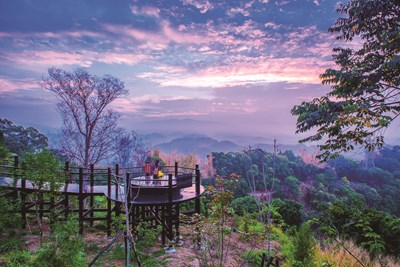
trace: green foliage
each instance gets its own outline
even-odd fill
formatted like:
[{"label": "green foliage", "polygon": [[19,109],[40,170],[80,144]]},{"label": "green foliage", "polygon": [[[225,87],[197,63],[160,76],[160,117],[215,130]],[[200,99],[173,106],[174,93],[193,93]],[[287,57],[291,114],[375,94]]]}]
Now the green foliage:
[{"label": "green foliage", "polygon": [[0,159],[4,159],[8,158],[9,154],[8,149],[2,144],[0,144]]},{"label": "green foliage", "polygon": [[309,267],[314,266],[313,258],[316,244],[311,228],[309,223],[306,223],[301,226],[299,230],[296,234],[293,239],[293,248],[294,246],[293,255],[293,266],[296,267],[296,266],[301,267],[305,266]]},{"label": "green foliage", "polygon": [[[1,234],[6,231],[6,229],[14,228],[18,225],[20,225],[21,218],[19,214],[14,211],[18,209],[16,208],[15,204],[11,203],[8,199],[2,196],[3,192],[9,192],[7,191],[9,190],[0,188],[0,235]],[[0,247],[0,252],[1,250],[1,245]]]},{"label": "green foliage", "polygon": [[304,223],[299,229],[298,231],[293,227],[289,229],[286,233],[278,232],[278,239],[281,245],[281,252],[289,266],[292,267],[310,267],[315,266],[314,261],[314,256],[316,244],[311,228],[309,223]]},{"label": "green foliage", "polygon": [[157,238],[160,234],[162,230],[162,228],[159,224],[156,228],[152,227],[147,223],[141,223],[137,226],[135,235],[136,237],[136,245],[139,251],[144,252],[145,255],[148,255],[149,251],[155,244],[157,240]]},{"label": "green foliage", "polygon": [[394,218],[384,213],[371,208],[354,204],[350,206],[342,202],[337,202],[330,208],[321,214],[318,219],[319,230],[329,236],[333,237],[340,236],[346,239],[354,239],[356,243],[369,250],[372,256],[382,253],[399,257],[400,255],[400,218]]},{"label": "green foliage", "polygon": [[333,57],[339,69],[328,69],[321,75],[322,83],[331,85],[332,91],[325,96],[301,104],[292,108],[292,114],[297,116],[297,133],[309,131],[316,128],[316,133],[300,142],[327,140],[319,147],[324,151],[319,157],[324,160],[341,152],[352,150],[355,145],[362,145],[369,150],[373,149],[382,145],[384,141],[382,129],[390,125],[398,116],[400,108],[397,98],[400,82],[398,78],[400,74],[400,36],[398,18],[400,11],[400,5],[398,1],[362,0],[350,0],[349,2],[341,3],[337,11],[346,16],[337,19],[330,31],[338,34],[337,39],[347,42],[362,40],[363,45],[358,45],[353,48],[335,48]]},{"label": "green foliage", "polygon": [[284,222],[289,226],[295,226],[299,227],[302,223],[301,214],[302,205],[298,203],[290,200],[283,200],[277,199],[273,201],[273,205],[276,206],[277,210],[282,217]]},{"label": "green foliage", "polygon": [[64,178],[65,176],[60,172],[60,168],[56,157],[49,150],[44,150],[38,153],[29,153],[25,154],[25,158],[26,168],[22,170],[24,177],[28,179],[38,188],[43,189],[44,187],[48,190],[53,192],[57,190],[65,180]]},{"label": "green foliage", "polygon": [[79,227],[77,218],[70,217],[68,220],[56,222],[53,227],[53,234],[49,237],[47,241],[37,252],[34,257],[33,266],[44,267],[60,266],[61,267],[78,267],[87,265],[84,249],[84,244],[82,238],[78,235]]},{"label": "green foliage", "polygon": [[23,244],[23,241],[20,236],[9,234],[9,235],[0,239],[0,253],[5,253],[17,250],[20,250]]},{"label": "green foliage", "polygon": [[256,267],[261,266],[262,259],[262,255],[265,254],[267,254],[267,250],[263,249],[258,249],[260,250],[246,250],[243,255],[243,257],[245,260],[249,265],[249,266]]},{"label": "green foliage", "polygon": [[10,120],[0,118],[0,132],[3,132],[4,136],[4,144],[7,149],[11,152],[21,155],[27,152],[38,152],[44,149],[48,146],[48,138],[36,129],[32,127],[24,128],[23,126],[19,126],[15,125]]},{"label": "green foliage", "polygon": [[22,251],[18,250],[15,250],[10,252],[6,254],[7,261],[6,266],[9,267],[15,267],[30,266],[31,261],[32,257],[31,252],[26,250]]},{"label": "green foliage", "polygon": [[292,176],[289,176],[285,178],[286,192],[289,198],[294,199],[299,199],[301,195],[300,188],[300,183],[298,179],[296,177]]},{"label": "green foliage", "polygon": [[244,196],[246,197],[237,198],[232,201],[231,206],[234,209],[235,213],[242,216],[245,213],[250,213],[250,214],[254,213],[259,212],[259,211],[256,199],[252,196]]}]

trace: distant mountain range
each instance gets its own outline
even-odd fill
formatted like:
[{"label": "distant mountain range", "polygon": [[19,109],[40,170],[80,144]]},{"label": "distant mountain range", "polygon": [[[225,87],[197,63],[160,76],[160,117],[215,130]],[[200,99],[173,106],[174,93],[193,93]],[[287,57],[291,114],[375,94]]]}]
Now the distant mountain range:
[{"label": "distant mountain range", "polygon": [[[229,140],[222,140],[220,141],[207,136],[201,135],[190,135],[182,137],[175,138],[167,142],[163,142],[152,146],[153,148],[157,148],[165,152],[171,152],[175,151],[179,153],[194,153],[200,156],[200,157],[204,157],[212,152],[238,152],[250,147],[253,148],[259,148],[265,150],[269,152],[273,152],[274,148],[273,144],[258,143],[245,146],[239,145]],[[292,150],[294,154],[298,155],[303,152],[309,153],[313,153],[317,149],[315,146],[311,147],[300,144],[295,145],[291,145],[277,144],[277,150],[279,151]],[[162,136],[152,136],[154,138],[158,139]],[[147,137],[151,140],[151,136]]]},{"label": "distant mountain range", "polygon": [[[238,152],[250,148],[260,148],[269,152],[274,152],[273,139],[270,138],[235,135],[220,135],[217,137],[213,137],[203,134],[192,133],[192,134],[177,131],[175,132],[163,133],[151,132],[153,133],[144,134],[139,132],[140,135],[144,136],[151,148],[157,148],[165,152],[176,152],[184,154],[189,153],[196,153],[201,159],[212,152]],[[308,154],[312,154],[317,150],[316,146],[308,146],[301,144],[294,144],[294,145],[278,143],[277,147],[278,151],[292,150],[294,154],[298,155],[304,152]],[[56,128],[46,127],[42,125],[32,125],[48,136],[50,145],[54,146],[58,139],[58,131]]]}]

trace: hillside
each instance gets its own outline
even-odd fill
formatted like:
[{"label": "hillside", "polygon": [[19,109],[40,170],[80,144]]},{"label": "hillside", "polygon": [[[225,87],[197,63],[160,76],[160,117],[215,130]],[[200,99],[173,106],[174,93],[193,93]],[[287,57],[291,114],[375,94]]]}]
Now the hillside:
[{"label": "hillside", "polygon": [[174,139],[169,142],[159,144],[154,147],[166,152],[171,152],[176,151],[180,153],[194,153],[200,156],[200,157],[204,157],[212,152],[219,151],[217,152],[239,151],[243,149],[242,147],[230,141],[220,141],[213,139],[209,137],[201,136],[188,136]]}]

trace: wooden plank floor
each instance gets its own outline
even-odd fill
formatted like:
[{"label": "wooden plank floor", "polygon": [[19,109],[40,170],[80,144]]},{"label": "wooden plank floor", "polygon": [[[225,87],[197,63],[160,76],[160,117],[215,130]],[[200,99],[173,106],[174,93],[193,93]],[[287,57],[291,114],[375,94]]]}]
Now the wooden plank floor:
[{"label": "wooden plank floor", "polygon": [[[154,181],[147,181],[151,183],[146,183],[146,180],[140,178],[137,182],[138,182],[135,194],[138,196],[133,196],[133,200],[129,203],[140,205],[153,204],[155,205],[160,204],[168,204],[168,179],[163,178],[162,180]],[[96,185],[92,188],[88,185],[83,187],[83,193],[88,194],[103,195],[112,200],[118,202],[123,202],[125,197],[124,193],[124,188],[122,185],[118,185],[118,195],[115,194],[116,188],[117,185],[111,185],[111,195],[108,195],[108,185]],[[190,187],[180,189],[179,194],[175,194],[171,203],[179,203],[194,199],[204,193],[204,187],[200,185],[200,195],[196,195],[195,183]],[[66,194],[75,195],[79,194],[79,184],[73,183],[68,184],[66,189],[64,182],[58,191]],[[14,179],[6,177],[0,177],[0,186],[3,187],[21,189],[21,179],[17,180],[16,186],[14,188]],[[37,189],[31,181],[26,180],[26,190],[35,190]],[[47,191],[49,189],[44,186],[43,191]],[[176,181],[172,184],[176,186]],[[135,186],[135,182],[131,183]],[[154,194],[151,193],[153,189]],[[143,185],[139,184],[143,182]]]}]

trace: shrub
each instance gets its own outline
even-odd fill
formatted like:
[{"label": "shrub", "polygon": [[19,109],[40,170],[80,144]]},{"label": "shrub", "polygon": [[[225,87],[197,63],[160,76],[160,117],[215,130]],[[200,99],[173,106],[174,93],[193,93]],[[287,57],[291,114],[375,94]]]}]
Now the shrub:
[{"label": "shrub", "polygon": [[314,266],[314,260],[313,260],[315,249],[316,244],[314,238],[313,233],[308,223],[306,223],[301,226],[299,230],[296,234],[293,240],[293,245],[294,249],[293,254],[293,266],[303,267],[304,266],[311,267],[309,266]]},{"label": "shrub", "polygon": [[253,266],[256,267],[261,266],[262,259],[262,255],[265,254],[267,254],[267,250],[263,249],[261,250],[248,250],[244,252],[243,257],[249,266]]},{"label": "shrub", "polygon": [[8,267],[12,267],[29,266],[29,264],[31,259],[31,255],[30,251],[21,251],[15,250],[13,251],[8,253],[6,257],[7,257],[7,262],[6,266]]},{"label": "shrub", "polygon": [[78,234],[79,227],[76,218],[71,217],[66,221],[59,221],[54,224],[53,234],[44,245],[37,252],[32,266],[45,267],[50,266],[69,267],[87,266],[84,250],[84,244],[81,237]]}]

